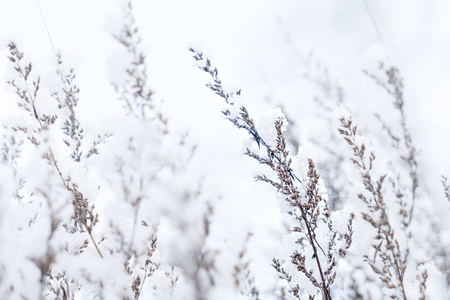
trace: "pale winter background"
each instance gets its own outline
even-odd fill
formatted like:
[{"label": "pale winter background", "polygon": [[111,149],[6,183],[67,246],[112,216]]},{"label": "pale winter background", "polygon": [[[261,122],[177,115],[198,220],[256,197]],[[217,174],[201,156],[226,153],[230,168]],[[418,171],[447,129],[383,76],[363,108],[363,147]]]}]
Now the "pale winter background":
[{"label": "pale winter background", "polygon": [[[450,176],[450,86],[450,3],[446,1],[262,1],[133,1],[131,11],[126,1],[6,0],[0,1],[0,104],[2,159],[0,171],[0,299],[263,299],[385,299],[449,299],[449,233],[450,193],[441,176]],[[387,175],[380,191],[371,192],[362,182],[358,165],[352,162],[355,144],[360,147],[354,153],[369,163],[369,150],[376,153],[371,179],[375,187],[381,175]],[[285,136],[293,163],[285,181],[278,172],[252,158],[266,158],[283,168],[280,134]],[[216,66],[226,94],[240,90],[240,95],[223,96],[235,105],[230,105],[204,85],[214,79]],[[387,206],[370,211],[357,194],[361,194]],[[293,183],[303,204],[296,206],[293,192],[282,192]],[[246,107],[257,131],[244,119],[240,106]],[[322,178],[315,183],[308,171],[317,170]],[[281,118],[284,122],[278,136],[273,123]],[[360,214],[364,212],[376,220],[371,226]],[[347,227],[352,212],[356,215],[350,231]],[[265,173],[270,183],[254,180]],[[24,79],[28,62],[32,63],[31,73]],[[355,142],[349,146],[341,135],[346,135]],[[362,141],[367,149],[365,157],[360,151]],[[382,86],[402,94],[390,95]],[[318,236],[307,236],[307,229],[312,229]],[[355,122],[359,125],[356,135],[351,131]],[[294,258],[304,257],[305,267]],[[388,223],[380,216],[386,211]],[[40,89],[35,93],[38,75]],[[227,118],[243,128],[237,129]],[[206,58],[214,65],[208,69]],[[302,214],[300,207],[312,213]]]}]

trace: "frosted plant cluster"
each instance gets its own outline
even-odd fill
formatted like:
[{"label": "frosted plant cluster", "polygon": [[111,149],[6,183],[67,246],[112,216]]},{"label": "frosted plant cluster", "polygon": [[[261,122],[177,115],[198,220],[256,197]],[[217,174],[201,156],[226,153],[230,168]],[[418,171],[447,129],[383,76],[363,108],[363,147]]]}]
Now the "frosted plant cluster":
[{"label": "frosted plant cluster", "polygon": [[[305,78],[316,95],[313,102],[317,113],[305,119],[296,118],[294,103],[287,102],[258,115],[244,91],[229,88],[212,61],[198,49],[189,48],[192,68],[198,67],[198,85],[204,81],[213,101],[219,101],[222,118],[216,118],[217,123],[228,121],[236,134],[242,154],[237,163],[224,166],[239,178],[251,177],[247,193],[239,186],[226,185],[226,175],[216,172],[213,180],[203,173],[204,165],[213,164],[198,153],[199,147],[187,131],[178,129],[164,106],[164,96],[153,90],[149,63],[132,3],[123,8],[122,26],[113,34],[117,64],[110,66],[111,86],[120,109],[104,127],[84,126],[81,107],[83,87],[78,84],[77,70],[67,65],[63,54],[55,53],[50,72],[37,68],[19,43],[12,41],[7,45],[8,72],[5,81],[9,91],[7,100],[17,104],[1,129],[0,206],[0,299],[343,299],[447,299],[449,295],[449,249],[448,230],[437,216],[436,203],[442,203],[448,214],[450,190],[447,177],[442,176],[442,200],[433,199],[425,187],[421,172],[420,153],[412,136],[405,108],[407,104],[404,82],[399,69],[381,46],[372,47],[364,59],[364,72],[373,82],[373,88],[385,92],[392,101],[391,114],[377,115],[378,130],[373,131],[353,109],[341,83],[312,54],[304,58]],[[203,114],[214,115],[213,111],[198,111],[188,117],[203,120],[209,126]],[[211,156],[217,160],[225,159],[222,151]]]}]

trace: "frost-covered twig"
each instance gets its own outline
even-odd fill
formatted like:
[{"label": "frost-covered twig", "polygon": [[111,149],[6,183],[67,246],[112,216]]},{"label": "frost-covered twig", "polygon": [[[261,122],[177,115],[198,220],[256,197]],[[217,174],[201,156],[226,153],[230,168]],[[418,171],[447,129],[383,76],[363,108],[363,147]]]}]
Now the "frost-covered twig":
[{"label": "frost-covered twig", "polygon": [[156,235],[150,240],[150,245],[147,249],[147,255],[143,269],[144,271],[142,278],[139,274],[133,278],[132,286],[131,287],[134,294],[134,299],[137,300],[140,298],[145,282],[147,278],[152,276],[155,272],[155,271],[159,269],[160,265],[159,263],[154,262],[152,258],[157,248],[157,237]]},{"label": "frost-covered twig", "polygon": [[[331,213],[324,198],[319,194],[318,185],[319,176],[315,169],[313,161],[309,159],[309,170],[308,175],[309,183],[306,194],[302,194],[297,184],[302,184],[301,180],[295,175],[291,166],[292,160],[286,147],[286,140],[283,134],[283,119],[279,118],[275,123],[276,135],[275,146],[271,145],[262,138],[258,131],[245,106],[239,106],[237,99],[242,91],[228,92],[224,90],[216,68],[212,66],[211,61],[201,53],[190,48],[195,60],[202,64],[199,68],[211,76],[213,82],[209,82],[205,85],[226,102],[228,106],[222,112],[233,125],[248,132],[251,137],[256,143],[267,155],[263,156],[248,149],[245,154],[253,158],[259,162],[271,168],[277,175],[277,181],[271,179],[264,175],[255,177],[257,180],[265,182],[276,188],[283,196],[290,207],[289,213],[299,224],[293,228],[293,232],[302,233],[313,251],[313,257],[318,275],[313,275],[313,271],[306,268],[306,257],[301,251],[295,250],[291,256],[291,263],[296,266],[298,272],[303,273],[311,284],[320,290],[323,298],[327,300],[331,299],[331,293],[330,288],[336,276],[334,269],[336,265],[336,261],[333,256],[334,239],[336,235],[329,217]],[[330,232],[329,251],[327,255],[318,241],[315,230],[319,222],[319,216],[326,223]],[[286,280],[290,286],[290,291],[294,297],[300,299],[299,284],[291,282],[292,276],[282,268],[280,260],[274,258],[273,266],[279,274],[280,278]],[[350,231],[345,249],[340,249],[343,256],[351,243],[352,232]],[[327,268],[323,266],[320,257],[327,256]],[[304,248],[303,237],[297,240],[300,249]]]},{"label": "frost-covered twig", "polygon": [[145,54],[140,49],[140,44],[141,40],[138,27],[135,23],[132,4],[130,0],[124,10],[125,14],[123,26],[119,34],[113,36],[124,46],[131,57],[131,63],[126,70],[127,77],[124,83],[113,83],[117,93],[120,95],[120,99],[131,114],[146,119],[156,119],[160,121],[161,129],[163,132],[167,132],[167,119],[159,112],[155,108],[155,101],[153,98],[153,92],[149,87]]},{"label": "frost-covered twig", "polygon": [[[80,88],[75,83],[76,74],[72,68],[67,71],[63,69],[63,63],[61,53],[56,54],[58,63],[57,74],[60,79],[61,91],[51,94],[57,101],[59,110],[63,112],[65,118],[63,127],[61,128],[64,135],[67,137],[64,142],[72,151],[71,156],[74,161],[79,162],[81,161],[83,152],[82,147],[84,130],[81,123],[78,121],[77,116],[76,108],[78,104]],[[93,155],[99,154],[98,146],[106,142],[107,139],[113,135],[108,133],[109,134],[98,135],[97,140],[93,140],[93,144],[86,155],[84,155],[84,158],[88,158]]]},{"label": "frost-covered twig", "polygon": [[[354,158],[351,159],[353,163],[359,170],[365,190],[368,192],[368,196],[363,193],[358,194],[358,198],[366,204],[368,211],[362,213],[363,219],[368,222],[371,226],[377,230],[376,243],[373,244],[374,252],[372,257],[365,255],[365,259],[372,269],[379,277],[386,287],[394,292],[395,297],[400,297],[407,300],[404,282],[404,278],[407,265],[404,261],[403,255],[396,235],[392,226],[387,212],[382,189],[384,180],[386,175],[380,176],[378,180],[373,179],[371,173],[375,159],[375,153],[371,152],[368,158],[367,156],[365,143],[359,144],[356,137],[357,127],[353,122],[351,118],[347,120],[343,116],[340,120],[341,126],[338,130],[348,144],[352,147]],[[378,257],[382,262],[382,267],[380,271],[376,263]]]},{"label": "frost-covered twig", "polygon": [[62,59],[61,54],[57,53],[58,65],[57,73],[60,77],[62,88],[62,96],[57,93],[52,94],[59,104],[58,109],[67,111],[67,115],[62,128],[63,133],[69,138],[64,140],[65,144],[73,149],[71,155],[72,159],[79,163],[82,153],[81,146],[83,138],[83,128],[76,116],[76,107],[78,103],[80,90],[74,82],[76,75],[73,69],[70,69],[68,73],[63,72],[61,68],[62,64]]},{"label": "frost-covered twig", "polygon": [[[40,76],[30,84],[29,79],[32,69],[32,64],[30,63],[23,65],[22,61],[24,54],[19,51],[15,43],[11,42],[9,45],[10,56],[7,56],[14,65],[14,70],[17,72],[20,82],[18,82],[14,79],[9,82],[19,97],[18,105],[26,111],[38,124],[37,129],[31,131],[27,128],[19,127],[12,129],[24,132],[33,145],[38,146],[41,144],[40,137],[41,132],[46,131],[55,123],[57,117],[53,115],[39,114],[36,107],[37,97],[40,85]],[[81,225],[87,232],[99,256],[103,258],[102,253],[96,241],[92,235],[92,231],[95,225],[98,221],[98,216],[94,211],[94,205],[90,205],[85,197],[78,189],[78,185],[71,180],[70,176],[64,176],[51,147],[49,147],[45,157],[50,165],[54,166],[65,188],[72,193],[73,197],[75,228],[78,228],[77,223]],[[69,123],[65,124],[71,127],[63,130],[64,132],[75,139],[79,138],[80,130],[74,118],[74,128]],[[75,150],[73,158],[76,160],[78,156],[78,150]],[[71,104],[75,101],[71,95]]]},{"label": "frost-covered twig", "polygon": [[[166,271],[165,275],[171,284],[170,291],[164,290],[172,297],[179,278],[174,271],[179,267],[183,277],[182,284],[189,284],[194,299],[208,299],[210,291],[214,286],[216,270],[215,262],[218,251],[208,245],[211,232],[210,227],[213,215],[213,206],[201,199],[201,184],[196,191],[177,185],[179,179],[185,181],[184,169],[191,158],[184,155],[191,150],[185,139],[186,135],[180,136],[169,130],[168,121],[162,112],[157,99],[150,88],[150,81],[147,75],[147,64],[144,53],[140,48],[141,39],[135,19],[132,5],[129,1],[124,8],[124,17],[121,29],[114,37],[127,52],[122,56],[129,62],[123,70],[124,80],[112,83],[127,114],[127,120],[147,129],[137,139],[133,133],[127,133],[124,150],[115,157],[115,164],[120,180],[121,201],[125,202],[131,214],[126,218],[130,220],[130,230],[125,230],[119,220],[111,220],[111,228],[119,243],[117,250],[123,254],[125,259],[124,265],[127,273],[133,277],[131,289],[136,298],[143,298],[142,292],[146,277],[152,276],[156,281],[162,271],[171,268],[171,272]],[[159,263],[161,267],[144,275],[148,261],[142,251],[142,237],[149,233],[141,231],[150,224],[159,229],[160,221],[184,238],[171,239],[161,238],[166,243],[162,246],[166,250],[178,249],[175,258],[165,253],[167,261]],[[155,146],[163,143],[167,148],[162,149]],[[160,213],[150,212],[156,208],[162,209]],[[165,202],[162,208],[158,202]],[[191,213],[198,214],[196,219]],[[142,266],[144,258],[146,266]],[[166,201],[166,195],[171,201]],[[190,210],[190,215],[184,212]]]},{"label": "frost-covered twig", "polygon": [[[405,103],[404,98],[404,91],[403,79],[400,74],[399,70],[396,66],[383,63],[380,62],[379,69],[384,72],[387,79],[378,77],[377,75],[373,74],[368,71],[363,71],[394,98],[393,105],[400,115],[400,122],[402,133],[400,137],[393,133],[393,130],[384,123],[379,115],[376,116],[381,122],[383,127],[387,132],[392,141],[394,146],[399,152],[399,156],[406,164],[408,166],[410,179],[411,201],[407,216],[408,220],[406,224],[408,227],[413,218],[415,203],[417,196],[417,189],[419,186],[419,180],[417,172],[418,165],[417,158],[417,151],[412,139],[410,131],[407,125],[405,109],[404,108]],[[400,142],[403,142],[405,153],[401,153],[400,146]]]},{"label": "frost-covered twig", "polygon": [[426,290],[427,288],[426,283],[428,278],[428,274],[427,269],[425,269],[420,272],[421,273],[416,275],[416,278],[419,282],[419,294],[420,292],[419,300],[425,300],[427,299]]}]

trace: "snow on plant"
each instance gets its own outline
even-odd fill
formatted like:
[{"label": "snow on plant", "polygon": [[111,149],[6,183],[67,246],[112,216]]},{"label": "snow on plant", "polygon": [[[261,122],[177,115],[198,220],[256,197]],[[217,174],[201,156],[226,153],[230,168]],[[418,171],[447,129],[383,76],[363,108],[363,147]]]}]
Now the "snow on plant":
[{"label": "snow on plant", "polygon": [[[370,69],[365,69],[364,73],[374,80],[377,84],[383,88],[390,97],[395,110],[398,114],[398,120],[396,125],[389,125],[378,113],[376,116],[391,142],[394,152],[391,162],[392,173],[389,179],[394,196],[397,200],[402,228],[406,241],[404,262],[423,269],[423,265],[429,261],[434,261],[439,269],[446,274],[448,285],[449,281],[449,264],[448,260],[449,246],[439,236],[443,230],[440,225],[433,220],[434,209],[427,200],[428,196],[424,188],[420,183],[419,176],[418,150],[413,141],[412,135],[409,129],[405,109],[404,85],[401,73],[390,57],[383,57],[378,62],[378,67]],[[408,261],[411,252],[417,253],[419,248],[428,254],[428,258],[419,258],[415,255]],[[428,234],[424,232],[423,228],[430,232],[434,230],[437,234]],[[427,278],[421,280],[423,285]],[[426,270],[421,270],[422,276]]]},{"label": "snow on plant", "polygon": [[[5,242],[0,244],[0,299],[214,299],[219,296],[236,299],[443,299],[448,295],[449,277],[449,245],[442,237],[449,232],[433,219],[432,205],[420,178],[418,152],[407,124],[403,81],[398,69],[386,59],[380,61],[376,68],[364,71],[392,97],[399,122],[392,124],[377,115],[384,133],[390,139],[393,152],[376,158],[376,148],[368,138],[363,138],[353,119],[340,111],[348,109],[343,87],[331,76],[326,67],[314,69],[307,65],[317,65],[311,57],[306,60],[307,78],[320,92],[315,101],[327,126],[327,133],[308,137],[316,148],[304,146],[296,131],[287,127],[293,123],[301,127],[303,120],[295,120],[290,110],[273,109],[261,117],[251,115],[249,105],[241,98],[241,90],[229,91],[221,80],[218,71],[201,52],[190,49],[197,66],[210,76],[206,86],[224,101],[223,116],[236,127],[247,133],[244,153],[262,166],[263,171],[255,179],[268,185],[274,192],[267,197],[278,200],[287,234],[276,237],[283,245],[272,259],[265,262],[273,271],[270,287],[262,286],[258,280],[262,275],[252,270],[252,251],[261,251],[265,245],[251,243],[253,233],[242,227],[247,238],[234,257],[227,246],[212,243],[218,234],[214,229],[218,196],[205,185],[192,163],[196,147],[189,140],[187,134],[174,130],[162,104],[151,88],[145,53],[141,50],[139,29],[134,18],[132,4],[125,6],[121,29],[114,36],[126,63],[111,82],[123,109],[108,129],[88,133],[79,120],[78,103],[82,101],[75,70],[65,65],[61,54],[57,53],[53,74],[42,77],[13,41],[8,45],[11,73],[7,82],[15,96],[20,112],[4,124],[0,173],[0,239]],[[444,196],[450,200],[450,190],[447,178],[442,176]],[[344,141],[352,148],[349,160]],[[220,268],[227,264],[233,267],[231,271]]]},{"label": "snow on plant", "polygon": [[[112,82],[127,115],[119,126],[133,129],[129,132],[118,131],[114,141],[107,145],[109,159],[113,161],[111,172],[112,176],[106,175],[117,197],[105,207],[112,215],[106,216],[109,235],[115,239],[116,243],[111,244],[111,251],[122,255],[124,266],[132,281],[131,289],[135,299],[148,298],[150,294],[162,298],[181,297],[175,295],[182,295],[198,299],[206,299],[210,291],[215,286],[215,260],[218,250],[209,248],[207,244],[213,213],[213,205],[209,195],[203,195],[201,178],[195,179],[197,183],[193,185],[190,175],[190,161],[195,150],[195,145],[191,145],[184,134],[180,135],[171,131],[168,119],[163,114],[160,101],[154,97],[149,85],[145,55],[140,49],[139,30],[135,23],[131,3],[124,8],[125,15],[122,29],[114,36],[121,46],[125,48],[129,63],[124,71],[123,81]],[[115,217],[118,211],[127,213],[119,217]],[[123,219],[127,220],[126,224],[121,224]]]},{"label": "snow on plant", "polygon": [[[337,251],[343,258],[352,243],[354,214],[350,214],[347,233],[341,235],[333,228],[332,213],[327,203],[327,196],[320,187],[319,175],[312,160],[308,159],[308,171],[305,177],[292,165],[292,161],[302,161],[301,152],[294,158],[289,156],[284,135],[284,115],[275,120],[276,138],[266,139],[265,129],[259,129],[252,120],[246,107],[240,100],[241,91],[231,92],[225,91],[216,69],[206,57],[200,52],[190,49],[200,68],[211,76],[212,81],[207,83],[208,88],[225,100],[227,107],[221,112],[233,125],[248,132],[254,143],[245,153],[262,164],[268,166],[277,174],[276,179],[263,174],[256,177],[257,181],[267,182],[274,187],[291,208],[286,210],[299,224],[291,226],[290,238],[295,243],[285,243],[285,254],[290,252],[290,263],[297,268],[287,265],[285,260],[273,259],[273,265],[280,277],[288,283],[288,289],[293,297],[298,299],[307,296],[311,299],[321,293],[322,299],[331,299],[332,294],[339,297],[345,295],[354,299],[369,297],[374,294],[384,297],[407,299],[419,294],[419,299],[430,297],[442,297],[444,291],[427,291],[429,276],[427,269],[433,269],[436,276],[432,279],[439,283],[441,275],[437,275],[435,268],[430,262],[435,261],[441,271],[448,273],[448,263],[446,259],[448,251],[446,246],[432,237],[425,237],[419,228],[410,226],[415,219],[426,222],[429,230],[436,226],[428,221],[430,217],[426,215],[426,205],[413,217],[415,204],[418,194],[417,151],[406,123],[403,94],[403,82],[396,67],[383,67],[387,64],[380,63],[381,76],[385,75],[388,80],[366,72],[394,98],[394,108],[399,111],[401,136],[397,137],[389,127],[382,122],[383,127],[391,138],[398,157],[406,166],[410,183],[408,189],[402,184],[403,178],[400,172],[388,172],[392,190],[386,191],[383,184],[387,175],[380,175],[378,179],[373,179],[373,164],[376,156],[372,150],[367,157],[366,144],[357,142],[356,128],[351,119],[340,118],[341,126],[338,131],[352,148],[355,157],[350,160],[358,167],[366,193],[358,193],[357,197],[367,205],[367,210],[362,211],[362,220],[370,224],[376,231],[372,245],[373,251],[362,256],[352,254],[350,259],[358,258],[367,262],[371,269],[378,277],[386,290],[376,283],[366,292],[353,277],[350,286],[344,287],[344,294],[337,288],[331,288],[338,273],[336,269],[337,263],[333,251]],[[369,271],[356,260],[351,273],[361,270],[368,279],[373,278]],[[312,80],[322,87],[326,96],[331,97],[333,92],[317,78]],[[307,279],[320,293],[309,289],[303,278],[296,276],[295,271],[304,274]],[[338,88],[338,105],[342,105],[342,90]],[[322,247],[324,240],[328,240],[328,251],[326,255]],[[431,253],[431,257],[425,258],[421,256],[422,250]],[[444,190],[448,191],[448,185],[444,176],[443,182]],[[324,228],[328,227],[328,233],[321,237]],[[398,222],[392,223],[391,218],[398,219],[396,215],[400,217]],[[341,200],[340,205],[348,205],[348,201]],[[333,168],[342,170],[341,163]],[[285,293],[281,290],[278,296],[285,297]],[[397,201],[385,202],[386,197]],[[336,236],[340,236],[341,244],[336,241]],[[341,191],[332,187],[331,192]],[[430,241],[421,246],[424,239]],[[407,272],[407,266],[414,269]],[[394,204],[399,205],[397,211]],[[316,268],[310,270],[312,264]],[[324,103],[318,102],[324,108]],[[346,272],[345,267],[340,271]]]},{"label": "snow on plant", "polygon": [[[248,132],[255,145],[253,149],[247,148],[246,155],[269,167],[277,176],[273,179],[263,174],[256,177],[257,181],[265,182],[274,187],[288,205],[288,214],[295,220],[295,224],[290,228],[292,237],[295,241],[294,245],[290,245],[290,258],[273,258],[273,266],[278,273],[280,278],[286,281],[289,286],[289,291],[295,298],[300,299],[306,294],[311,298],[321,294],[323,299],[331,300],[331,288],[336,277],[337,257],[345,258],[346,252],[352,243],[352,224],[354,216],[352,213],[348,221],[348,232],[342,234],[337,232],[333,224],[331,212],[326,200],[327,196],[319,188],[319,175],[312,160],[308,159],[308,172],[301,180],[295,173],[292,164],[293,158],[289,156],[289,152],[286,147],[286,140],[283,134],[284,120],[283,116],[274,121],[275,137],[267,142],[251,118],[246,107],[239,103],[240,90],[235,92],[225,92],[216,68],[212,66],[211,61],[200,52],[190,49],[195,60],[204,63],[200,68],[211,76],[212,82],[207,83],[207,87],[221,97],[228,105],[222,112],[233,125]],[[303,274],[306,278],[317,290],[305,293],[305,284],[296,273]],[[290,265],[296,266],[292,271]],[[323,235],[319,236],[319,230]],[[341,238],[337,239],[338,233]]]},{"label": "snow on plant", "polygon": [[[352,148],[355,157],[351,160],[359,169],[365,189],[369,192],[368,195],[362,193],[358,194],[358,198],[362,200],[368,207],[368,212],[362,212],[362,218],[378,231],[376,239],[381,242],[373,244],[375,251],[373,257],[366,254],[365,259],[369,264],[374,272],[379,275],[381,280],[389,290],[393,290],[391,297],[407,299],[404,283],[404,278],[407,265],[406,262],[406,256],[402,253],[399,242],[395,234],[388,215],[382,189],[386,175],[382,175],[377,179],[373,179],[371,173],[375,159],[375,155],[372,151],[367,158],[365,143],[359,144],[356,138],[357,126],[353,124],[351,119],[347,120],[342,117],[339,131],[347,142]],[[376,262],[377,258],[382,261],[382,270],[377,267]],[[396,274],[395,278],[392,274]]]},{"label": "snow on plant", "polygon": [[[19,192],[24,210],[34,215],[28,224],[30,239],[42,237],[46,237],[47,245],[41,244],[44,251],[31,254],[24,253],[24,260],[33,262],[39,270],[40,291],[38,295],[44,295],[49,278],[48,274],[54,272],[53,265],[57,262],[62,249],[66,248],[67,252],[81,253],[90,243],[101,259],[103,255],[98,245],[100,241],[95,236],[95,228],[99,220],[93,204],[91,204],[79,184],[66,169],[69,164],[75,169],[79,168],[81,156],[82,129],[74,115],[74,108],[76,100],[77,87],[73,85],[73,75],[65,75],[58,69],[61,80],[61,89],[64,95],[60,99],[57,93],[49,94],[45,91],[40,90],[41,84],[40,77],[32,74],[33,64],[24,62],[24,56],[13,42],[8,45],[10,53],[9,57],[17,76],[8,82],[18,96],[18,105],[26,114],[28,122],[26,126],[10,126],[10,130],[16,132],[18,137],[27,139],[30,146],[35,148],[35,153],[29,158],[30,170],[29,175],[19,181],[24,183]],[[67,137],[63,143],[69,147],[74,146],[73,151],[70,156],[74,162],[68,161],[65,157],[59,156],[60,149],[56,150],[53,131],[56,126],[61,126],[63,132]],[[55,105],[46,107],[38,102],[45,97],[58,99],[60,112],[66,110],[70,112],[61,118],[65,125],[59,124]],[[76,235],[78,239],[84,236],[84,242],[68,243],[70,234]],[[64,277],[64,270],[54,276]],[[72,206],[72,217],[68,211]],[[18,229],[22,230],[22,225],[18,224]],[[58,64],[62,63],[59,55]],[[46,176],[36,175],[41,172]],[[47,178],[43,181],[35,180]],[[33,289],[27,291],[32,294]]]},{"label": "snow on plant", "polygon": [[[187,142],[185,136],[170,132],[167,120],[158,109],[147,80],[144,54],[138,50],[139,42],[138,31],[134,24],[130,4],[127,8],[123,30],[115,37],[132,57],[123,82],[113,82],[127,114],[122,125],[143,129],[132,132],[123,131],[94,135],[99,137],[89,143],[84,137],[84,130],[76,115],[80,89],[76,84],[74,70],[64,68],[61,55],[57,54],[56,77],[42,80],[56,80],[58,90],[52,91],[42,86],[41,77],[34,72],[32,63],[25,62],[25,56],[14,43],[9,43],[10,59],[15,74],[8,82],[17,96],[17,103],[25,120],[9,125],[6,129],[2,161],[11,168],[16,183],[6,216],[2,220],[2,237],[12,242],[2,246],[1,299],[74,299],[83,298],[124,299],[173,298],[178,293],[184,297],[206,299],[210,289],[214,286],[215,260],[218,251],[207,246],[213,212],[213,208],[208,195],[203,195],[201,184],[194,185],[186,180],[189,175],[189,160],[195,148]],[[172,233],[172,239],[164,239],[166,252],[162,261],[158,240],[159,230],[167,234]],[[180,291],[175,290],[182,276]],[[13,257],[12,264],[5,261],[7,257]],[[28,165],[19,165],[17,161],[25,161]],[[27,156],[22,156],[22,148],[26,149]],[[103,209],[96,210],[96,201]],[[154,144],[165,146],[157,150]]]}]

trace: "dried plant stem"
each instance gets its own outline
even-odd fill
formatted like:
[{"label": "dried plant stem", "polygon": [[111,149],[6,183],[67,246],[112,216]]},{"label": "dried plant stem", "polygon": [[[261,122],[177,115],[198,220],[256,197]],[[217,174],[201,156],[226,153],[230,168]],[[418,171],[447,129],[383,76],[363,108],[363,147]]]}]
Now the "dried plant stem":
[{"label": "dried plant stem", "polygon": [[147,276],[149,266],[147,264],[145,267],[143,279],[141,284],[139,290],[135,296],[135,300],[138,300],[139,299],[142,292],[142,290],[144,286]]},{"label": "dried plant stem", "polygon": [[[312,249],[313,247],[314,254],[321,278],[322,282],[322,290],[324,297],[324,299],[329,300],[331,300],[331,298],[329,294],[329,290],[327,288],[325,279],[321,266],[319,259],[317,248],[316,249],[315,243],[311,243]],[[308,233],[310,240],[313,240],[314,237],[313,237],[310,226],[308,224],[310,223],[305,219],[304,218],[306,227],[307,227]]]},{"label": "dried plant stem", "polygon": [[[402,138],[395,135],[389,127],[388,127],[382,122],[384,127],[392,140],[396,149],[399,150],[399,144],[402,139],[405,148],[405,152],[403,155],[399,152],[400,158],[408,165],[410,180],[411,178],[411,200],[407,225],[411,224],[414,212],[416,197],[417,199],[417,189],[419,186],[419,178],[417,172],[418,165],[417,158],[417,151],[413,142],[411,134],[406,124],[406,115],[404,107],[405,103],[404,98],[404,90],[403,79],[398,68],[395,66],[388,64],[380,63],[380,69],[383,70],[387,78],[387,82],[384,80],[366,71],[363,71],[389,94],[394,98],[393,105],[400,115],[400,125],[402,132]],[[377,117],[381,120],[380,116]]]},{"label": "dried plant stem", "polygon": [[[76,197],[76,193],[80,193],[75,189],[70,187],[68,183],[68,180],[64,179],[64,178],[60,169],[57,161],[55,157],[51,148],[49,148],[49,156],[53,165],[54,165],[60,178],[67,190],[74,194],[75,198]],[[97,252],[102,259],[104,258],[102,253],[97,243],[92,235],[91,231],[92,231],[85,218],[79,218],[89,236],[91,241],[95,247]]]},{"label": "dried plant stem", "polygon": [[[213,80],[206,84],[209,89],[222,98],[229,106],[229,108],[221,111],[232,124],[240,129],[246,130],[257,144],[259,148],[263,148],[267,152],[267,157],[263,157],[249,149],[245,154],[253,158],[262,164],[269,166],[277,175],[279,182],[276,182],[264,176],[257,176],[256,179],[270,184],[276,188],[280,193],[284,195],[286,200],[292,209],[291,213],[301,225],[296,227],[296,231],[301,232],[302,223],[306,228],[306,237],[311,245],[314,253],[315,262],[317,266],[320,276],[319,280],[314,277],[311,272],[305,268],[305,256],[296,251],[291,255],[292,263],[297,266],[298,271],[304,274],[314,286],[320,289],[324,300],[331,300],[330,290],[329,287],[334,280],[333,275],[329,278],[329,282],[327,285],[326,274],[323,272],[319,256],[318,248],[322,249],[317,241],[312,224],[319,214],[319,211],[314,217],[314,211],[319,201],[324,200],[319,196],[314,199],[310,199],[311,203],[302,203],[302,197],[295,181],[301,182],[299,178],[295,175],[291,167],[292,160],[289,156],[289,152],[286,148],[286,140],[282,132],[283,122],[281,118],[275,121],[275,126],[277,133],[276,146],[272,147],[261,137],[245,106],[240,106],[238,113],[233,115],[231,111],[235,104],[235,100],[240,95],[241,91],[227,93],[222,86],[222,82],[219,78],[217,69],[212,66],[210,59],[203,57],[203,53],[190,49],[193,54],[193,58],[197,61],[201,61],[205,64],[199,68],[210,75]],[[290,281],[290,276],[282,269],[278,260],[274,259],[273,265],[280,274],[280,278]],[[291,292],[298,298],[299,286],[291,287]]]},{"label": "dried plant stem", "polygon": [[100,249],[99,249],[98,245],[94,239],[91,233],[88,231],[89,236],[95,247],[97,251],[97,252],[102,259],[104,258]]},{"label": "dried plant stem", "polygon": [[[18,105],[30,113],[31,117],[35,119],[39,125],[39,132],[46,130],[56,121],[56,116],[39,115],[36,106],[37,95],[40,87],[40,79],[38,76],[37,80],[30,85],[28,81],[32,68],[32,64],[30,63],[23,68],[20,63],[25,54],[19,52],[15,43],[10,43],[9,48],[11,56],[7,57],[14,63],[14,68],[27,87],[27,90],[17,86],[13,79],[10,83],[15,89],[17,94],[20,98]],[[87,203],[82,194],[77,190],[77,186],[71,181],[70,177],[65,179],[61,171],[52,149],[49,145],[46,157],[49,163],[49,164],[54,166],[63,184],[69,192],[71,192],[74,197],[75,214],[77,217],[77,221],[81,223],[86,230],[100,257],[104,258],[95,240],[92,235],[92,225],[97,221],[92,219],[92,208],[89,212],[92,224],[90,225],[87,224],[87,217],[82,217],[88,210]],[[30,140],[36,147],[41,143],[31,136]],[[28,128],[17,128],[26,133]],[[78,203],[78,200],[82,200],[82,203]],[[71,183],[72,187],[68,184]]]},{"label": "dried plant stem", "polygon": [[[338,131],[352,148],[353,154],[357,159],[353,158],[351,159],[354,165],[358,167],[363,183],[365,190],[369,192],[369,198],[360,192],[357,197],[367,205],[368,211],[362,213],[363,219],[369,223],[378,233],[375,241],[380,240],[371,246],[375,249],[373,259],[366,255],[365,259],[387,288],[392,290],[399,291],[403,299],[407,300],[404,284],[404,276],[407,265],[403,258],[399,244],[389,219],[386,209],[382,187],[386,175],[381,176],[375,183],[372,178],[371,173],[375,156],[374,152],[370,153],[368,166],[366,163],[366,147],[364,143],[358,144],[356,136],[357,126],[354,125],[351,118],[347,120],[343,117],[340,119],[341,125]],[[381,259],[383,266],[381,271],[376,265],[376,258]],[[392,278],[392,268],[398,279]]]},{"label": "dried plant stem", "polygon": [[155,271],[159,269],[160,265],[152,261],[152,257],[157,247],[157,237],[155,234],[151,239],[149,247],[147,249],[147,256],[144,267],[140,269],[144,270],[144,276],[142,280],[139,274],[137,277],[135,277],[132,283],[132,289],[134,293],[134,299],[137,300],[139,299],[141,294],[147,277],[149,277],[153,275]]},{"label": "dried plant stem", "polygon": [[[305,209],[300,200],[300,194],[294,182],[293,178],[298,178],[293,173],[290,167],[290,160],[288,157],[288,153],[284,146],[281,148],[278,146],[276,151],[272,150],[268,146],[268,153],[273,153],[273,157],[276,157],[278,161],[273,169],[281,172],[278,176],[282,181],[282,185],[279,186],[290,199],[288,200],[291,206],[294,206],[300,210],[300,218],[307,230],[307,236],[313,251],[313,255],[320,275],[321,283],[319,284],[324,300],[330,300],[331,298],[330,292],[328,287],[326,281],[319,257],[318,247],[321,247],[316,240],[314,231],[311,227],[311,222],[308,218],[308,214],[306,213]],[[282,123],[279,119],[276,123],[276,126],[279,140],[278,145],[285,145],[285,141],[281,131]],[[258,177],[257,179],[273,184],[277,185],[278,184],[265,177]],[[261,144],[267,145],[266,144],[262,139]]]},{"label": "dried plant stem", "polygon": [[[257,179],[268,183],[282,190],[283,194],[287,196],[287,200],[291,206],[298,208],[300,212],[300,216],[296,216],[297,220],[304,223],[307,230],[307,236],[314,253],[315,261],[320,275],[321,283],[319,284],[306,269],[302,272],[310,279],[313,284],[321,289],[324,300],[331,300],[331,296],[320,261],[319,256],[318,247],[321,248],[316,239],[314,231],[311,227],[311,222],[308,218],[308,215],[300,199],[300,193],[297,188],[294,180],[301,182],[293,172],[290,166],[291,161],[288,150],[286,148],[286,142],[281,130],[283,124],[282,120],[276,120],[275,125],[277,132],[277,148],[274,150],[261,138],[248,114],[246,109],[242,106],[242,119],[246,122],[248,127],[253,131],[249,131],[261,146],[262,144],[267,149],[268,155],[272,160],[268,161],[253,153],[248,149],[246,154],[269,166],[278,173],[278,177],[282,183],[277,183],[264,176],[257,177]],[[294,253],[293,261],[297,257]],[[274,158],[277,161],[272,161]]]}]

